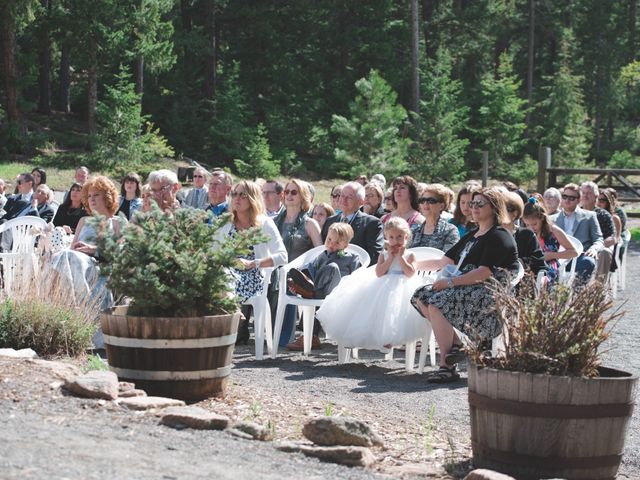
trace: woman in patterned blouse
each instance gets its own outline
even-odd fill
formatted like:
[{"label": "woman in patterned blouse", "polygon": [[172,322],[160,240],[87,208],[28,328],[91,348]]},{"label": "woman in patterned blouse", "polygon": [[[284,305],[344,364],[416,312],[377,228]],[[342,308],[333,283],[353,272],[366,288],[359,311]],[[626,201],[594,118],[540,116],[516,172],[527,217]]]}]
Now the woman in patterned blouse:
[{"label": "woman in patterned blouse", "polygon": [[460,238],[457,227],[441,217],[442,213],[451,202],[449,190],[443,185],[439,184],[426,185],[418,201],[420,210],[425,219],[423,223],[415,225],[412,229],[412,237],[409,247],[431,247],[446,251],[456,244]]}]

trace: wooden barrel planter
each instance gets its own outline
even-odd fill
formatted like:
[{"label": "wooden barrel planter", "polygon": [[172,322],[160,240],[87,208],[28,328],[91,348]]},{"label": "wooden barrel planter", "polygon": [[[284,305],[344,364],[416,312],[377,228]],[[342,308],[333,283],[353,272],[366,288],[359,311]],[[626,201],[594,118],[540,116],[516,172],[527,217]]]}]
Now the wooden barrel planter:
[{"label": "wooden barrel planter", "polygon": [[506,371],[469,365],[468,378],[473,464],[479,468],[488,468],[509,474],[519,479],[559,478],[570,479],[615,479],[622,456],[627,426],[633,410],[638,376],[608,368],[600,368],[600,377],[591,378],[555,376]]},{"label": "wooden barrel planter", "polygon": [[117,374],[120,380],[134,383],[149,394],[191,401],[198,401],[214,396],[224,396],[230,372],[240,314],[197,317],[188,318],[172,317],[167,318],[126,316],[126,307],[116,307],[101,314],[101,322],[110,370]]}]

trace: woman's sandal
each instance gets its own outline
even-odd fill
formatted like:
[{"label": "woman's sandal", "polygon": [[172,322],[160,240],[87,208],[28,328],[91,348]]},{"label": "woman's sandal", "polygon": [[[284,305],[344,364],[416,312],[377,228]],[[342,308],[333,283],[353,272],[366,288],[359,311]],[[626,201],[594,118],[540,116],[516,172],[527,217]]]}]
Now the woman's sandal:
[{"label": "woman's sandal", "polygon": [[456,367],[446,368],[448,367],[441,366],[438,371],[429,372],[427,378],[427,382],[430,383],[441,384],[454,382],[459,380],[460,376],[456,370]]},{"label": "woman's sandal", "polygon": [[449,366],[453,366],[462,361],[466,359],[466,353],[462,345],[454,344],[449,352],[445,357],[445,363]]}]

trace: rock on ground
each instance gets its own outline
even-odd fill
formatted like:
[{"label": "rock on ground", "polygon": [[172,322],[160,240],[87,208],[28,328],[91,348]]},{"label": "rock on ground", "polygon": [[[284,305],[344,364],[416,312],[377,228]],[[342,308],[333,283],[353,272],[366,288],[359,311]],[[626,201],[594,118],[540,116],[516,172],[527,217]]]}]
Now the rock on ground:
[{"label": "rock on ground", "polygon": [[160,423],[174,428],[189,428],[203,430],[223,430],[227,428],[230,422],[228,417],[209,412],[199,407],[186,406],[184,407],[170,407],[162,410]]},{"label": "rock on ground", "polygon": [[368,447],[373,446],[382,446],[383,442],[377,434],[371,430],[367,424],[353,418],[331,416],[333,417],[324,417],[310,420],[304,426],[302,432],[304,436],[315,444],[327,446],[342,445],[348,445]]},{"label": "rock on ground", "polygon": [[114,400],[118,398],[118,379],[115,373],[108,371],[91,371],[83,375],[66,381],[63,387],[79,396],[90,398],[98,398],[108,400]]},{"label": "rock on ground", "polygon": [[276,449],[287,452],[299,452],[305,455],[317,458],[324,461],[350,466],[365,467],[369,467],[375,463],[375,457],[369,448],[358,446],[317,446],[291,442],[279,444]]},{"label": "rock on ground", "polygon": [[251,422],[238,422],[232,427],[236,430],[244,433],[248,435],[253,439],[263,441],[267,441],[272,440],[273,436],[271,431],[267,428],[261,425]]},{"label": "rock on ground", "polygon": [[492,470],[484,469],[475,469],[466,476],[464,480],[515,480],[514,478],[508,475],[497,472]]},{"label": "rock on ground", "polygon": [[36,352],[30,348],[20,349],[21,350],[16,350],[12,348],[0,348],[0,356],[12,357],[17,358],[37,358],[38,356]]},{"label": "rock on ground", "polygon": [[141,410],[160,409],[175,406],[185,406],[185,401],[169,398],[152,396],[148,397],[141,397],[124,398],[117,400],[119,404],[133,410]]}]

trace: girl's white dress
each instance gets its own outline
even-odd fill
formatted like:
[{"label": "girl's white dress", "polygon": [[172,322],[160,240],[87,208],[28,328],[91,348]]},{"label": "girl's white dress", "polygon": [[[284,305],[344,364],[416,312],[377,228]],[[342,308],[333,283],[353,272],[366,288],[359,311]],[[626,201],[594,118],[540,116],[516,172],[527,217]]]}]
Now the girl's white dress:
[{"label": "girl's white dress", "polygon": [[339,284],[326,298],[316,315],[328,337],[345,347],[380,349],[387,345],[399,346],[421,337],[425,329],[425,321],[411,305],[410,300],[416,289],[424,285],[423,278],[416,274],[408,278],[403,272],[397,257],[385,275],[377,277],[375,273],[375,265],[365,269],[358,269],[352,274],[343,278]]}]

